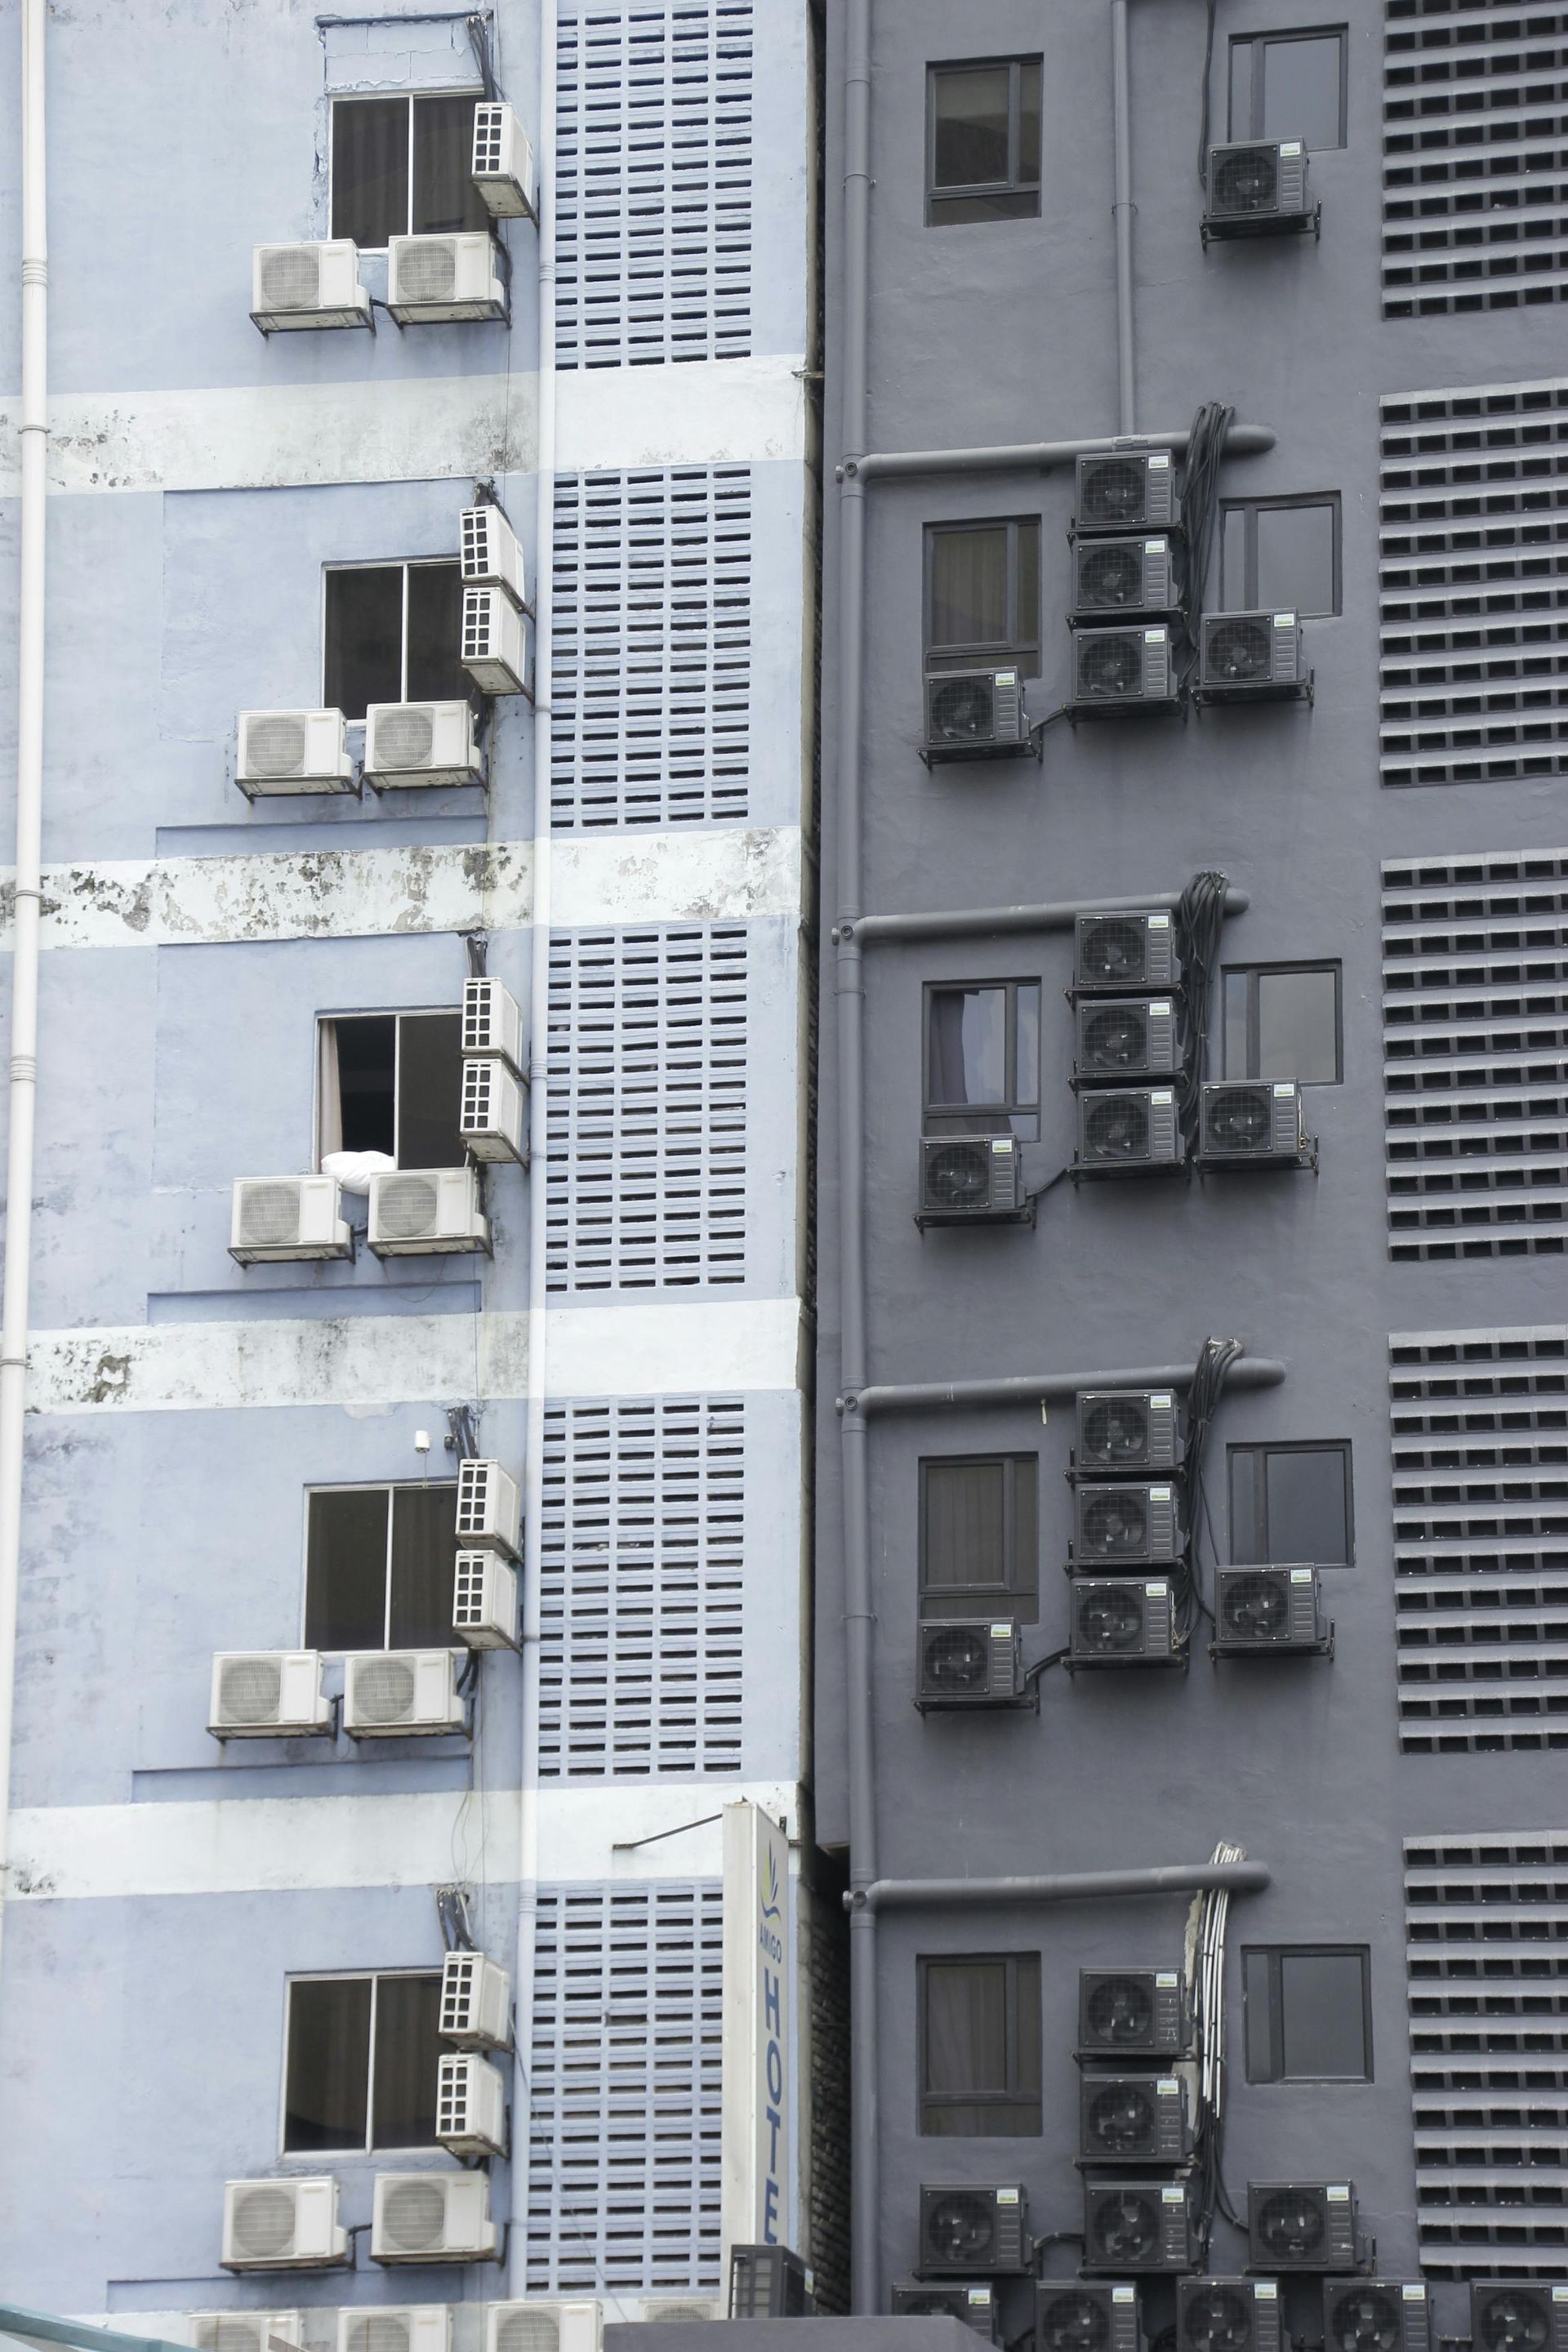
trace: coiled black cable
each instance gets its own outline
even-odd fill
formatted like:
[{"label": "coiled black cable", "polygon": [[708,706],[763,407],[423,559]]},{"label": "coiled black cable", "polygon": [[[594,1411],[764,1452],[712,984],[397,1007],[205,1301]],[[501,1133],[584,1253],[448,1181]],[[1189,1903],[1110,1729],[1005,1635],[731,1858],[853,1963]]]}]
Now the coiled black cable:
[{"label": "coiled black cable", "polygon": [[1178,1109],[1183,1134],[1189,1152],[1197,1150],[1201,1093],[1205,1075],[1209,992],[1222,931],[1227,877],[1213,869],[1196,873],[1184,892],[1176,908],[1175,928],[1183,976],[1181,1004],[1181,1071],[1178,1086]]}]

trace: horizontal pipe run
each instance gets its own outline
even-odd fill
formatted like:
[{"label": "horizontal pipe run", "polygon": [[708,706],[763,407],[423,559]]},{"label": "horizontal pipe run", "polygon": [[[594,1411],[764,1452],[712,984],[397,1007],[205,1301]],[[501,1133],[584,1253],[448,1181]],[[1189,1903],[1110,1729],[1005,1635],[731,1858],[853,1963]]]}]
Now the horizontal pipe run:
[{"label": "horizontal pipe run", "polygon": [[[1187,428],[1170,432],[949,450],[873,452],[847,461],[838,470],[838,478],[883,479],[919,478],[945,473],[983,473],[1019,470],[1047,470],[1074,462],[1079,457],[1158,448],[1184,451],[1190,436]],[[1233,424],[1226,436],[1225,454],[1232,457],[1265,454],[1275,446],[1276,435],[1267,426]]]},{"label": "horizontal pipe run", "polygon": [[1041,1904],[1216,1890],[1240,1895],[1263,1891],[1272,1883],[1270,1868],[1258,1861],[1164,1865],[996,1878],[912,1880],[883,1879],[844,1897],[847,1908],[868,1907],[873,1910]]},{"label": "horizontal pipe run", "polygon": [[[858,1412],[864,1418],[892,1412],[1072,1402],[1079,1393],[1093,1390],[1185,1388],[1194,1378],[1194,1362],[1074,1372],[1050,1373],[939,1383],[866,1385],[855,1395],[839,1400],[839,1410]],[[1286,1377],[1286,1366],[1276,1359],[1243,1357],[1232,1362],[1225,1377],[1225,1389],[1258,1389],[1280,1385]]]},{"label": "horizontal pipe run", "polygon": [[[1164,891],[1146,895],[1014,906],[1000,908],[868,916],[838,926],[834,934],[835,940],[865,944],[881,940],[914,940],[1055,931],[1071,929],[1079,916],[1100,916],[1177,907],[1184,893]],[[1227,887],[1223,909],[1227,916],[1245,913],[1250,902],[1247,891]]]}]

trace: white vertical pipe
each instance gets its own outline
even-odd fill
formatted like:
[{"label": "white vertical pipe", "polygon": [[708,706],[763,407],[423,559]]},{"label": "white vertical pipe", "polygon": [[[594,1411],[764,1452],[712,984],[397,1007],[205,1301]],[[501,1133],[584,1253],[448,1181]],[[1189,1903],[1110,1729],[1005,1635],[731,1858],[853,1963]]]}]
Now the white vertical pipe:
[{"label": "white vertical pipe", "polygon": [[45,100],[46,0],[22,0],[21,501],[16,881],[3,1309],[0,1313],[0,1940],[8,1884],[10,1767],[15,1706],[37,1078],[44,694],[47,294]]}]

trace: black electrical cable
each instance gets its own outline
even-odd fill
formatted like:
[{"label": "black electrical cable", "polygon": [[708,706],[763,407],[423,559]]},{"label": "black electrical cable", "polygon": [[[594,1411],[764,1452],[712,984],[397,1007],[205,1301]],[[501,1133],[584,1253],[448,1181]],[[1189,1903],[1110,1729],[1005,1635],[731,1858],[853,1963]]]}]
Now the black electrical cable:
[{"label": "black electrical cable", "polygon": [[1219,466],[1235,411],[1230,405],[1211,401],[1202,404],[1194,415],[1186,446],[1182,492],[1182,516],[1184,553],[1180,604],[1186,642],[1183,662],[1183,677],[1189,676],[1197,660],[1205,590],[1218,507]]},{"label": "black electrical cable", "polygon": [[1175,929],[1182,970],[1181,1021],[1181,1072],[1178,1083],[1178,1107],[1183,1135],[1189,1153],[1195,1153],[1199,1139],[1199,1107],[1204,1076],[1209,991],[1224,919],[1226,877],[1212,869],[1194,876],[1176,908]]},{"label": "black electrical cable", "polygon": [[1210,119],[1210,95],[1213,53],[1215,26],[1216,0],[1207,0],[1205,38],[1197,168],[1200,185],[1206,190]]},{"label": "black electrical cable", "polygon": [[1023,1681],[1026,1687],[1039,1679],[1047,1670],[1063,1663],[1070,1654],[1070,1645],[1060,1648],[1031,1664],[1025,1672]]}]

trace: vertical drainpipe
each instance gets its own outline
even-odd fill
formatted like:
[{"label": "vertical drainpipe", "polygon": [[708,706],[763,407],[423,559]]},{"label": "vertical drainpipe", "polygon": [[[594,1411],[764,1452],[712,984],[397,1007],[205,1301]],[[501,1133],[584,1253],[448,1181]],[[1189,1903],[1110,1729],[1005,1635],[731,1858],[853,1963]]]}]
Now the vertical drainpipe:
[{"label": "vertical drainpipe", "polygon": [[1129,0],[1111,0],[1114,184],[1115,284],[1116,288],[1119,434],[1129,436],[1136,432],[1135,360],[1132,277],[1132,219],[1130,85]]},{"label": "vertical drainpipe", "polygon": [[872,1701],[873,1629],[865,1422],[853,1404],[867,1375],[862,962],[852,923],[862,909],[860,775],[866,494],[858,464],[868,445],[868,288],[871,0],[847,0],[846,16],[841,462],[838,476],[838,698],[836,756],[837,903],[836,989],[841,1315],[840,1405],[850,1868],[852,2307],[863,2315],[879,2306],[878,2070],[876,1912],[860,1898],[878,1875]]},{"label": "vertical drainpipe", "polygon": [[41,863],[46,556],[47,322],[45,38],[46,0],[22,0],[22,173],[21,298],[22,389],[20,421],[21,502],[16,876],[3,1310],[0,1314],[0,1940],[3,1935],[9,1870],[10,1765],[15,1710],[37,1052],[37,1011]]},{"label": "vertical drainpipe", "polygon": [[514,1984],[515,2022],[508,2267],[510,2293],[521,2297],[526,2278],[532,2011],[537,1915],[539,1702],[545,1392],[547,1066],[551,858],[550,808],[553,483],[555,460],[555,180],[557,0],[541,0],[537,178],[539,210],[539,341],[534,584],[534,703],[530,1020],[529,1290],[522,1624],[519,1901]]}]

